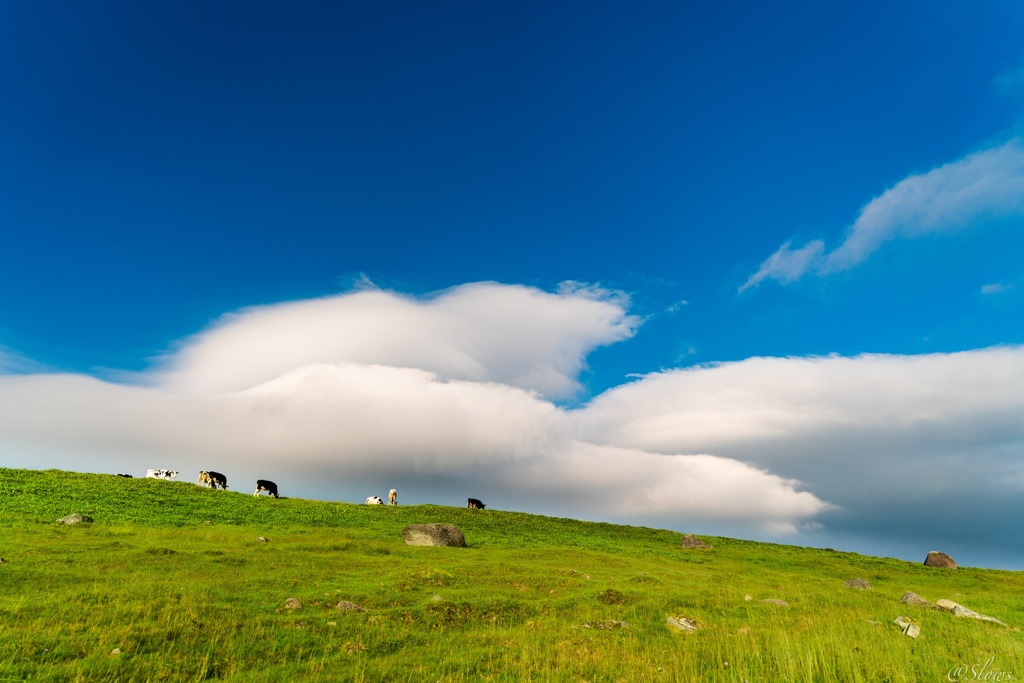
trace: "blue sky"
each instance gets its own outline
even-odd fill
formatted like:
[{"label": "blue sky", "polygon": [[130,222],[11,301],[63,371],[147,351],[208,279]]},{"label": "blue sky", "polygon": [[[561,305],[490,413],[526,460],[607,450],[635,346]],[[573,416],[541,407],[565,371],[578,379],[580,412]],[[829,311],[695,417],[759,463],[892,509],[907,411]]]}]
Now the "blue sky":
[{"label": "blue sky", "polygon": [[76,3],[41,0],[0,6],[0,461],[15,466],[143,473],[147,467],[219,470],[240,481],[275,478],[285,495],[357,501],[397,485],[402,501],[457,504],[471,494],[496,507],[840,548],[917,560],[937,548],[968,564],[1024,569],[1024,544],[1012,523],[1024,510],[1024,315],[1024,43],[1024,7],[1015,2],[819,3],[461,3]]}]

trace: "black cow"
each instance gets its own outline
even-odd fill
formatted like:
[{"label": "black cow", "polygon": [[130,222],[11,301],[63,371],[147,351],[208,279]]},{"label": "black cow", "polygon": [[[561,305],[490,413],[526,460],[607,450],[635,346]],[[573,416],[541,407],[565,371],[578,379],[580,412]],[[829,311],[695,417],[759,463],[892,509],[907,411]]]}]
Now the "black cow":
[{"label": "black cow", "polygon": [[126,478],[134,478],[133,475],[120,473],[115,476]]},{"label": "black cow", "polygon": [[479,500],[472,498],[468,498],[468,502],[467,507],[470,509],[477,509],[481,510],[485,509],[485,504]]},{"label": "black cow", "polygon": [[270,497],[279,498],[277,483],[267,480],[261,480],[263,479],[257,481],[257,487],[253,497],[258,497],[261,491],[267,491]]},{"label": "black cow", "polygon": [[201,471],[198,480],[200,484],[208,485],[215,489],[219,486],[225,490],[228,488],[225,475],[212,471]]}]

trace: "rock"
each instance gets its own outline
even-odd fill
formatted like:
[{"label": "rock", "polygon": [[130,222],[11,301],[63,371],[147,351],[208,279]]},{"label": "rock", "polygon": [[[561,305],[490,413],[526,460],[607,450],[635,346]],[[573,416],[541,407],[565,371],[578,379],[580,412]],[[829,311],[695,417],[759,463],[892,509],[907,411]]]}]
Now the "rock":
[{"label": "rock", "polygon": [[617,630],[630,628],[630,624],[628,622],[613,620],[604,620],[606,621],[586,622],[580,626],[585,629],[608,630]]},{"label": "rock", "polygon": [[205,520],[203,523],[204,526],[212,526],[212,522],[209,520]]},{"label": "rock", "polygon": [[871,590],[871,585],[867,580],[860,578],[854,578],[845,582],[845,586],[859,590]]},{"label": "rock", "polygon": [[779,599],[766,599],[761,601],[761,603],[774,605],[782,607],[787,607],[789,606],[787,602],[783,600]]},{"label": "rock", "polygon": [[696,537],[692,534],[685,534],[681,540],[680,546],[681,548],[696,549],[711,549],[713,546]]},{"label": "rock", "polygon": [[1005,625],[1002,621],[996,618],[978,613],[948,599],[941,599],[936,602],[936,606],[944,610],[951,612],[954,616],[975,619]]},{"label": "rock", "polygon": [[303,606],[302,602],[298,598],[291,597],[286,600],[284,605],[286,609],[297,609]]},{"label": "rock", "polygon": [[336,605],[335,609],[343,611],[356,611],[363,612],[366,610],[354,602],[343,600]]},{"label": "rock", "polygon": [[924,566],[942,568],[957,569],[957,564],[949,555],[936,551],[930,551],[927,556],[924,562]]},{"label": "rock", "polygon": [[71,525],[83,522],[90,523],[94,521],[91,517],[75,513],[74,513],[57,520],[57,523],[68,525]]},{"label": "rock", "polygon": [[744,600],[749,602],[753,600],[753,596],[747,594],[744,596]]},{"label": "rock", "polygon": [[692,619],[684,617],[678,617],[668,616],[666,622],[669,626],[678,630],[688,632],[692,632],[698,630],[700,627],[699,623]]},{"label": "rock", "polygon": [[107,654],[112,657],[118,656],[121,654],[121,650],[118,648],[114,648]]},{"label": "rock", "polygon": [[467,547],[464,535],[456,526],[448,524],[414,524],[403,527],[402,534],[404,541],[407,545],[418,546]]},{"label": "rock", "polygon": [[903,634],[913,638],[919,637],[920,633],[920,627],[916,624],[912,622],[907,618],[903,616],[899,616],[894,622],[901,630]]},{"label": "rock", "polygon": [[906,591],[899,601],[901,603],[918,606],[934,607],[935,605],[912,591]]}]

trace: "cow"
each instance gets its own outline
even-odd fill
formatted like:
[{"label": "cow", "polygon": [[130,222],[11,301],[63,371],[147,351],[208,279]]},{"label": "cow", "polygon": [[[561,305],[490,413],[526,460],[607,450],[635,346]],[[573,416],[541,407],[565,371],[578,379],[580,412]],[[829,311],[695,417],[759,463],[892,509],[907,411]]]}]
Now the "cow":
[{"label": "cow", "polygon": [[146,476],[148,478],[163,479],[170,480],[177,476],[178,472],[174,470],[162,469],[148,469]]},{"label": "cow", "polygon": [[397,492],[395,489],[391,489],[389,493],[389,497],[388,502],[389,505],[397,505]]},{"label": "cow", "polygon": [[383,505],[384,501],[378,496],[372,496],[367,498],[366,499],[366,504],[371,505]]},{"label": "cow", "polygon": [[120,473],[116,475],[116,476],[124,478],[134,478],[133,475]]},{"label": "cow", "polygon": [[212,471],[200,471],[199,476],[198,483],[204,485],[210,486],[215,489],[219,486],[225,490],[228,488],[225,475]]},{"label": "cow", "polygon": [[485,504],[479,500],[472,498],[468,498],[467,504],[467,508],[472,509],[477,509],[481,510],[485,509]]},{"label": "cow", "polygon": [[279,498],[277,483],[267,480],[261,480],[263,479],[257,481],[257,487],[253,497],[258,497],[261,491],[267,491],[270,497]]}]

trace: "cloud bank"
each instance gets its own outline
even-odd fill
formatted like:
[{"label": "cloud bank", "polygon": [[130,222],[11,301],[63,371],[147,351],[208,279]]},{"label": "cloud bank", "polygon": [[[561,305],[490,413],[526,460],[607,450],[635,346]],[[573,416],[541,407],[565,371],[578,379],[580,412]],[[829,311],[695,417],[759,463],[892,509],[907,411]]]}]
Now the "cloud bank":
[{"label": "cloud bank", "polygon": [[600,345],[627,339],[638,329],[624,296],[575,286],[551,294],[527,287],[485,283],[467,285],[423,299],[376,291],[248,309],[229,315],[185,342],[140,384],[118,384],[80,375],[26,374],[0,376],[0,452],[9,466],[48,467],[142,474],[147,467],[170,467],[188,474],[210,468],[226,473],[235,490],[247,490],[258,477],[276,480],[287,496],[356,501],[396,486],[404,503],[459,504],[471,495],[499,508],[758,538],[797,533],[836,545],[858,534],[953,548],[955,538],[992,542],[1004,520],[1020,517],[1024,480],[1024,347],[1001,347],[951,354],[756,359],[656,372],[605,392],[574,410],[558,405],[552,397],[574,393],[587,354]]},{"label": "cloud bank", "polygon": [[896,239],[906,239],[932,233],[951,232],[997,219],[1024,215],[1024,143],[1017,137],[1000,146],[979,151],[922,174],[909,176],[867,204],[848,230],[842,244],[826,253],[824,242],[816,239],[796,249],[787,241],[759,267],[740,288],[740,293],[767,280],[775,280],[783,284],[794,282],[807,274],[827,275],[849,269],[862,263],[884,243]]}]

